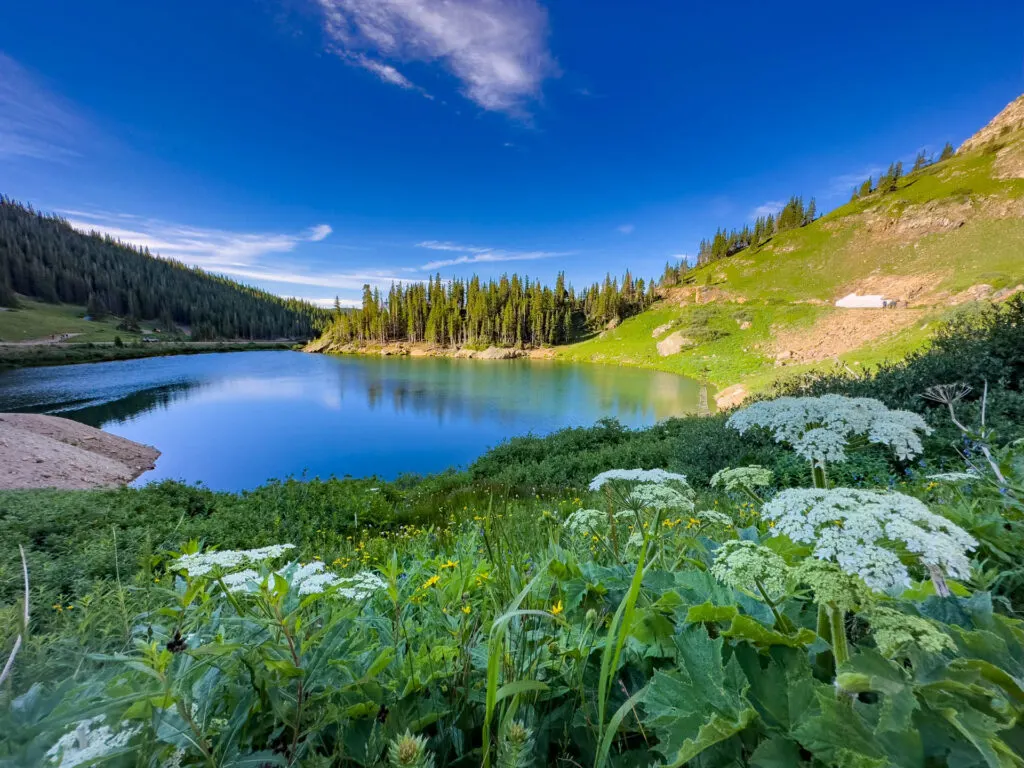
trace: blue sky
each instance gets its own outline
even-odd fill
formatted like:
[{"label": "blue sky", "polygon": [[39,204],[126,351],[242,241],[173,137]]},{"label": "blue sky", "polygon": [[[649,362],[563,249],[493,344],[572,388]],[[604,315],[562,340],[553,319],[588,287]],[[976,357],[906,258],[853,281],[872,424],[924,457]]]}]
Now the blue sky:
[{"label": "blue sky", "polygon": [[853,184],[895,160],[961,142],[1024,90],[1024,2],[992,0],[971,11],[961,2],[862,2],[832,10],[829,3],[684,3],[677,0],[264,0],[143,2],[43,0],[6,4],[0,29],[0,192],[151,249],[280,293],[322,301],[356,299],[362,284],[421,279],[436,270],[446,277],[519,271],[548,281],[561,269],[576,286],[628,268],[640,277],[659,274],[666,260],[690,253],[719,225],[738,226],[799,192],[827,209],[846,201]]}]

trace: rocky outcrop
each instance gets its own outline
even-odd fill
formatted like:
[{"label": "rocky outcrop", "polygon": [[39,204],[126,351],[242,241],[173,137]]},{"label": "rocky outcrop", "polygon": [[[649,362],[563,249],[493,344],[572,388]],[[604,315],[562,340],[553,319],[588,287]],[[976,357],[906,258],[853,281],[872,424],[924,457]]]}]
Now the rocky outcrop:
[{"label": "rocky outcrop", "polygon": [[983,128],[963,143],[958,150],[958,153],[967,152],[985,145],[993,140],[997,140],[1008,132],[1024,128],[1024,94],[1010,103]]},{"label": "rocky outcrop", "polygon": [[681,332],[677,332],[673,333],[661,341],[657,343],[656,347],[659,355],[665,357],[678,353],[685,348],[696,344],[692,339],[685,337]]}]

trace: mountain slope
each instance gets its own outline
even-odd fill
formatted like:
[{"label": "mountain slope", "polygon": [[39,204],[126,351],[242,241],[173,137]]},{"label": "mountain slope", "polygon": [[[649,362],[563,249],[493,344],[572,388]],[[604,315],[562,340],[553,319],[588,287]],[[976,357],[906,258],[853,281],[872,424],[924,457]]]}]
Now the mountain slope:
[{"label": "mountain slope", "polygon": [[[977,301],[1003,299],[1024,284],[1024,95],[1011,104],[952,157],[901,178],[895,191],[874,192],[839,208],[804,227],[775,235],[767,243],[688,272],[683,286],[671,289],[649,310],[588,341],[562,349],[558,354],[566,359],[624,363],[701,376],[720,387],[739,385],[744,392],[757,389],[782,376],[840,362],[853,368],[898,358],[925,343],[936,321],[957,311],[967,311]],[[845,309],[834,306],[838,299],[853,293],[882,295],[896,304],[892,309]]]},{"label": "mountain slope", "polygon": [[[87,305],[87,313],[96,317],[107,313],[133,321],[156,320],[166,331],[176,325],[190,328],[193,339],[230,338],[258,339],[311,337],[325,320],[327,313],[304,302],[288,300],[133,248],[108,238],[80,233],[62,219],[43,215],[0,195],[0,306],[18,305],[17,294],[50,304]],[[41,324],[38,336],[55,332]],[[29,313],[33,304],[22,301]]]}]

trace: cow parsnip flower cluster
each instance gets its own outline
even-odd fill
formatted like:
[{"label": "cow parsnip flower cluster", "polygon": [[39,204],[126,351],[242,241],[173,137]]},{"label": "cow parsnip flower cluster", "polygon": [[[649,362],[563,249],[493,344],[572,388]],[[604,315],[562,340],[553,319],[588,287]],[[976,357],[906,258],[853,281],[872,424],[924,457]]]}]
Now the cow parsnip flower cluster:
[{"label": "cow parsnip flower cluster", "polygon": [[869,598],[869,589],[858,576],[845,572],[833,562],[811,557],[802,561],[791,570],[791,583],[805,585],[810,587],[816,603],[836,608],[843,612],[854,611]]},{"label": "cow parsnip flower cluster", "polygon": [[687,479],[685,475],[670,472],[660,469],[645,470],[641,469],[612,469],[601,473],[592,479],[588,489],[595,491],[599,490],[607,483],[613,481],[622,481],[642,483],[662,484],[670,482],[675,482],[687,485]]},{"label": "cow parsnip flower cluster", "polygon": [[938,482],[956,483],[976,481],[980,479],[980,475],[970,472],[954,472],[939,473],[926,476],[926,479]]},{"label": "cow parsnip flower cluster", "polygon": [[713,510],[702,510],[695,513],[695,517],[701,522],[710,525],[719,525],[725,527],[729,527],[733,525],[733,519],[727,514]]},{"label": "cow parsnip flower cluster", "polygon": [[287,551],[296,548],[291,544],[278,544],[261,548],[246,550],[227,550],[196,553],[182,556],[171,565],[171,569],[177,571],[182,570],[187,572],[192,577],[207,575],[216,568],[226,571],[278,558]]},{"label": "cow parsnip flower cluster", "polygon": [[867,398],[851,398],[839,395],[825,395],[818,397],[784,397],[751,405],[733,414],[726,424],[743,433],[757,426],[770,430],[776,442],[788,444],[800,455],[813,462],[823,461],[836,462],[845,460],[848,441],[852,436],[864,436],[868,441],[890,447],[901,460],[909,459],[923,451],[920,434],[929,434],[931,430],[920,415],[907,411],[890,409],[878,400]]},{"label": "cow parsnip flower cluster", "polygon": [[939,653],[945,650],[955,650],[956,646],[951,637],[942,631],[930,621],[924,618],[907,614],[880,605],[868,612],[867,619],[871,626],[874,639],[880,653],[890,659],[910,648],[917,648],[930,653]]},{"label": "cow parsnip flower cluster", "polygon": [[933,513],[919,500],[901,493],[839,488],[835,489],[792,489],[781,492],[765,505],[762,512],[764,518],[774,523],[774,534],[787,534],[794,542],[814,544],[814,557],[835,562],[846,572],[857,575],[871,588],[883,591],[910,585],[909,573],[900,558],[901,549],[917,556],[924,565],[936,567],[957,578],[967,577],[971,571],[967,553],[978,544],[973,537],[950,521]]},{"label": "cow parsnip flower cluster", "polygon": [[[335,595],[352,601],[361,601],[386,588],[386,584],[381,577],[371,571],[362,571],[350,577],[340,576],[328,571],[322,561],[315,561],[305,564],[291,563],[276,572],[299,596],[319,594],[336,587]],[[222,579],[226,588],[232,592],[254,592],[258,590],[264,578],[260,573],[251,568],[236,572],[225,574]]]},{"label": "cow parsnip flower cluster", "polygon": [[782,557],[768,548],[750,541],[731,540],[721,546],[710,571],[714,577],[733,588],[748,590],[756,584],[760,584],[768,593],[780,593],[785,590],[788,567]]},{"label": "cow parsnip flower cluster", "polygon": [[136,734],[140,732],[141,726],[126,728],[116,732],[105,722],[105,716],[102,715],[78,722],[74,728],[62,736],[45,754],[49,764],[63,768],[74,768],[81,765],[91,765],[116,752],[125,748]]},{"label": "cow parsnip flower cluster", "polygon": [[674,486],[650,483],[643,483],[634,487],[626,499],[627,503],[638,509],[643,509],[663,511],[669,510],[684,511],[692,511],[694,507],[694,492],[687,484],[680,488]]},{"label": "cow parsnip flower cluster", "polygon": [[568,516],[562,526],[572,535],[577,536],[585,534],[601,534],[607,528],[608,520],[606,513],[593,509],[580,509]]},{"label": "cow parsnip flower cluster", "polygon": [[721,487],[728,491],[748,489],[771,486],[774,481],[774,476],[771,470],[758,465],[745,466],[747,467],[727,468],[720,470],[713,475],[710,482],[712,487]]}]

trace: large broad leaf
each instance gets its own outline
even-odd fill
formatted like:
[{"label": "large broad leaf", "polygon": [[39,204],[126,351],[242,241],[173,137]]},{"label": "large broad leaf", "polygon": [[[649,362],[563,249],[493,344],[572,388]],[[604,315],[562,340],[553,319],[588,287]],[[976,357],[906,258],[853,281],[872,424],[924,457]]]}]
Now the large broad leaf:
[{"label": "large broad leaf", "polygon": [[759,646],[768,646],[781,645],[797,648],[802,648],[813,643],[817,636],[814,631],[806,628],[801,628],[794,634],[784,634],[768,627],[748,616],[741,615],[733,618],[731,624],[722,634],[727,637],[745,640]]},{"label": "large broad leaf", "polygon": [[899,732],[912,729],[912,716],[919,707],[909,674],[899,665],[870,649],[864,649],[842,667],[838,676],[839,684],[852,692],[861,693],[870,691],[881,695],[881,702],[876,733]]},{"label": "large broad leaf", "polygon": [[797,768],[805,763],[800,757],[800,748],[797,743],[782,736],[776,736],[761,742],[750,757],[749,764],[755,768]]},{"label": "large broad leaf", "polygon": [[644,709],[648,713],[644,724],[657,734],[659,741],[657,749],[664,754],[670,766],[680,766],[709,747],[742,731],[757,717],[756,712],[744,697],[748,684],[736,660],[732,658],[727,665],[722,662],[723,639],[710,639],[703,627],[690,627],[675,638],[678,668],[667,672],[657,671],[643,697]]},{"label": "large broad leaf", "polygon": [[[794,730],[793,736],[820,762],[853,768],[921,768],[924,758],[920,736],[913,727],[898,731],[883,731],[879,721],[880,710],[875,705],[867,708],[828,688],[815,689],[815,704],[811,712]],[[865,708],[872,719],[864,718]]]},{"label": "large broad leaf", "polygon": [[753,705],[768,728],[778,729],[788,734],[801,722],[805,713],[814,701],[814,689],[825,685],[815,680],[805,651],[779,646],[770,649],[768,653],[760,653],[752,646],[743,644],[736,647],[735,657],[742,668],[750,686],[746,693],[747,700]]}]

